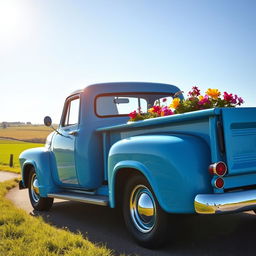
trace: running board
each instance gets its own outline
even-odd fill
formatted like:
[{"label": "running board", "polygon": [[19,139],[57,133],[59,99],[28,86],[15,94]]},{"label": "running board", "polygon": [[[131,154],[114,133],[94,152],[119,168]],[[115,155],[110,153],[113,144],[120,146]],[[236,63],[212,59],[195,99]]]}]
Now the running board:
[{"label": "running board", "polygon": [[109,200],[107,196],[95,195],[88,195],[83,193],[67,192],[64,192],[60,193],[48,194],[48,197],[53,198],[55,198],[67,200],[76,201],[84,203],[99,205],[104,206],[108,206]]}]

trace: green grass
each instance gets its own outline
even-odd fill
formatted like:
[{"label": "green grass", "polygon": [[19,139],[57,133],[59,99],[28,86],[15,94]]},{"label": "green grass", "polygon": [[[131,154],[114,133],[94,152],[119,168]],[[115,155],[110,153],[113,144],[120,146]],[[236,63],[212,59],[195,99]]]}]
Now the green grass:
[{"label": "green grass", "polygon": [[29,215],[22,210],[18,209],[8,200],[4,198],[6,192],[17,184],[17,180],[15,181],[9,181],[0,183],[0,255],[9,256],[53,256],[57,255],[66,256],[112,256],[113,252],[103,247],[96,246],[85,238],[80,234],[74,234],[68,231],[60,229],[57,229],[45,223],[41,217],[33,217]]},{"label": "green grass", "polygon": [[[29,143],[20,141],[10,140],[4,140],[0,139],[0,170],[8,171],[18,173],[20,173],[19,161],[18,159],[21,152],[27,149],[35,147],[42,147],[43,145],[44,144],[34,143]],[[9,167],[10,154],[13,154],[14,167]]]}]

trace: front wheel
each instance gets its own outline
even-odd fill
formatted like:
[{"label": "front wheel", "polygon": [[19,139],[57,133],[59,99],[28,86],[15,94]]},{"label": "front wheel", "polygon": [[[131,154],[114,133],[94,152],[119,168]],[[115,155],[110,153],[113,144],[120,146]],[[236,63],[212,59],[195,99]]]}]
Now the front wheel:
[{"label": "front wheel", "polygon": [[53,198],[43,197],[40,196],[39,191],[39,185],[37,176],[34,169],[33,168],[30,172],[29,179],[29,196],[31,204],[35,210],[41,211],[48,210],[52,207],[53,202]]},{"label": "front wheel", "polygon": [[167,238],[168,220],[167,214],[163,211],[158,203],[156,198],[149,184],[145,178],[141,176],[133,176],[128,182],[125,188],[123,207],[123,212],[124,218],[127,228],[130,232],[135,240],[141,245],[148,248],[156,248],[164,244]]}]

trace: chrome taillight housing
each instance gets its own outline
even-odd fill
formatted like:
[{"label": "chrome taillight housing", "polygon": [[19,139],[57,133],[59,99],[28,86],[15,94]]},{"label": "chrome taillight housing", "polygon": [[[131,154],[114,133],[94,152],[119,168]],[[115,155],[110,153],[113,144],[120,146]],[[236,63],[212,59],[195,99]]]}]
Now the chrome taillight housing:
[{"label": "chrome taillight housing", "polygon": [[210,174],[215,175],[217,175],[221,177],[225,175],[227,172],[227,167],[225,163],[221,161],[210,165],[209,168],[209,170]]}]

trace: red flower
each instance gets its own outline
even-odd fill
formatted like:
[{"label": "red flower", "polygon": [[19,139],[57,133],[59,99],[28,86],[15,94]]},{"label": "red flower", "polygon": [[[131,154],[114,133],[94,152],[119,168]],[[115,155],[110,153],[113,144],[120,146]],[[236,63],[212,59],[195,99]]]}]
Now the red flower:
[{"label": "red flower", "polygon": [[230,94],[229,94],[226,92],[225,91],[223,95],[224,99],[224,100],[229,101],[227,102],[234,103],[231,101],[235,101],[234,100],[232,93]]},{"label": "red flower", "polygon": [[131,119],[135,119],[136,118],[138,113],[135,111],[134,111],[130,113],[129,116]]},{"label": "red flower", "polygon": [[161,107],[159,106],[153,106],[154,112],[156,112],[156,113],[160,111],[161,111]]},{"label": "red flower", "polygon": [[150,113],[158,113],[156,114],[160,115],[162,110],[160,106],[154,106],[148,110]]}]

